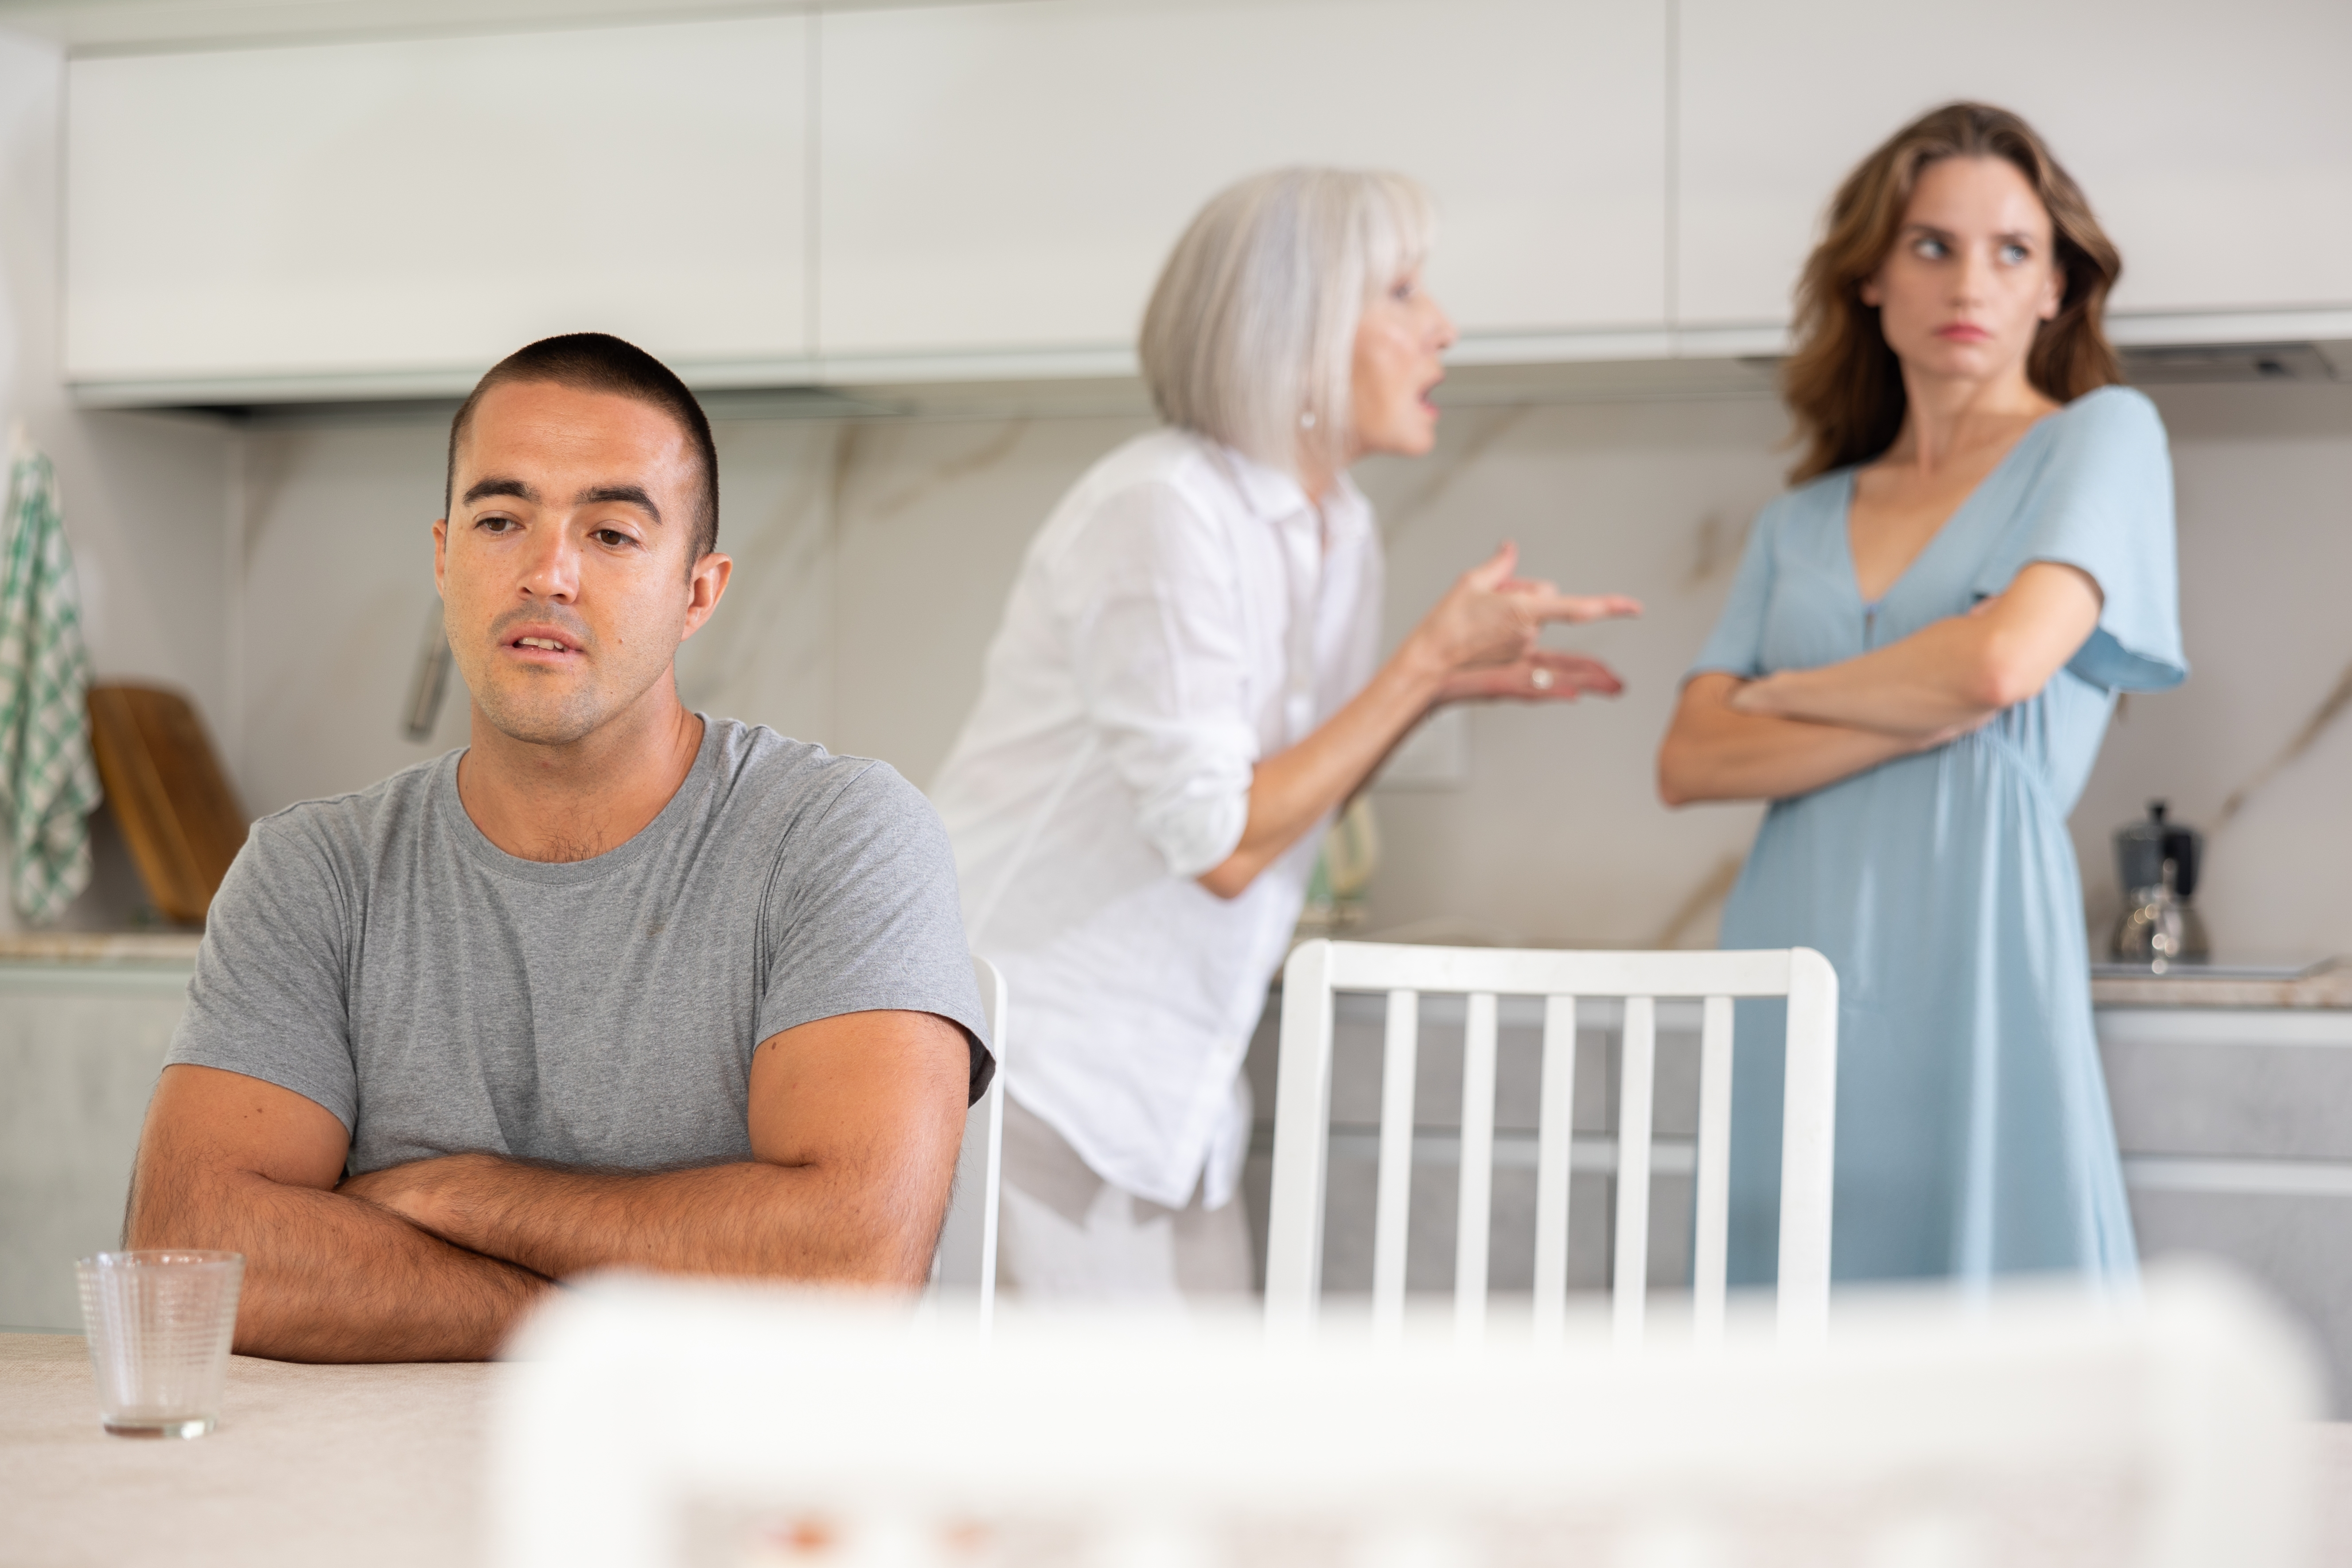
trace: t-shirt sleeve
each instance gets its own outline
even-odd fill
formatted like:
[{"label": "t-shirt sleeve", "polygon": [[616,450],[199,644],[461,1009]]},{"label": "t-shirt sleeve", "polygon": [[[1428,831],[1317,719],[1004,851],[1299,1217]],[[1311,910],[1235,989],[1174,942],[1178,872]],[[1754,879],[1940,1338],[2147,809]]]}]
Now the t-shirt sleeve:
[{"label": "t-shirt sleeve", "polygon": [[889,1010],[924,1012],[948,1018],[965,1029],[971,1051],[970,1098],[976,1102],[995,1071],[961,916],[953,858],[944,829],[929,803],[887,764],[874,762],[835,795],[814,821],[795,827],[779,865],[762,933],[766,970],[755,1036],[760,1042],[802,1024],[854,1012]]},{"label": "t-shirt sleeve", "polygon": [[274,816],[255,824],[210,906],[184,1011],[165,1061],[226,1069],[269,1082],[312,1100],[352,1130],[357,1110],[357,1079],[351,1045],[345,952],[350,922],[349,900],[326,852],[299,824]]},{"label": "t-shirt sleeve", "polygon": [[1714,629],[1685,679],[1709,672],[1729,673],[1746,680],[1763,676],[1762,651],[1766,617],[1773,584],[1772,539],[1778,505],[1768,507],[1750,528],[1728,596]]},{"label": "t-shirt sleeve", "polygon": [[1243,837],[1260,739],[1248,706],[1250,666],[1234,560],[1208,519],[1168,485],[1139,485],[1108,496],[1058,566],[1053,589],[1081,703],[1110,763],[1133,795],[1139,832],[1159,851],[1173,877],[1194,878],[1226,859]]},{"label": "t-shirt sleeve", "polygon": [[2158,690],[2179,684],[2188,674],[2179,621],[2173,487],[2167,439],[2159,416],[2144,395],[2118,386],[2093,392],[2053,418],[2064,421],[2028,487],[2015,521],[1972,585],[1979,597],[2004,592],[2026,564],[2047,561],[2076,566],[2096,582],[2104,597],[2097,626],[2066,668],[2095,686],[2113,690]]}]

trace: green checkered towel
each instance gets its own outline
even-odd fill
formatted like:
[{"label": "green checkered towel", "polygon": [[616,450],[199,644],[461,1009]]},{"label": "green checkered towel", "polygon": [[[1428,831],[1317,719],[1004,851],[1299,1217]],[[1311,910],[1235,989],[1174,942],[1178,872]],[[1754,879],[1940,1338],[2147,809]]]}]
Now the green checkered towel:
[{"label": "green checkered towel", "polygon": [[87,818],[102,798],[91,752],[87,701],[89,669],[79,626],[79,598],[50,463],[20,437],[12,442],[5,513],[0,516],[0,811],[6,818],[14,907],[29,921],[40,924],[55,919],[87,886],[92,871]]}]

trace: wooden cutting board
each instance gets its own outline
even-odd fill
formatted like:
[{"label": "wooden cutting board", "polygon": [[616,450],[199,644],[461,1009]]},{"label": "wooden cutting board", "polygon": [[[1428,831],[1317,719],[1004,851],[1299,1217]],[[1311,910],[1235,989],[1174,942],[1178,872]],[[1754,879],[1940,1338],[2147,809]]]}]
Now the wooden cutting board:
[{"label": "wooden cutting board", "polygon": [[89,690],[93,751],[107,800],[158,912],[175,921],[201,923],[229,865],[247,837],[248,820],[238,804],[190,702],[178,692],[141,685],[94,685]]}]

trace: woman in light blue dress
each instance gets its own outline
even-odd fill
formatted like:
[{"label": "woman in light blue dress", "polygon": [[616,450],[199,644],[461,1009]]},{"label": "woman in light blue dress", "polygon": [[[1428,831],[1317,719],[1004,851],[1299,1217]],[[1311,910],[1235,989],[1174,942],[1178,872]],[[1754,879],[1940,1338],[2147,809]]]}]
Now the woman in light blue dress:
[{"label": "woman in light blue dress", "polygon": [[[1792,488],[1757,519],[1723,616],[1689,678],[1658,764],[1666,801],[1766,798],[1772,803],[1722,922],[1726,948],[1816,947],[1836,966],[1841,991],[1832,1271],[1846,1281],[2063,1270],[2128,1280],[2137,1258],[2092,1023],[2083,894],[2065,820],[2091,770],[2118,691],[2164,689],[2184,679],[2166,436],[2152,405],[2120,381],[2099,317],[2119,264],[2081,194],[2027,125],[2004,110],[1957,103],[1902,130],[1847,179],[1801,287],[1798,339],[1784,384],[1809,449]],[[1780,1053],[1764,1005],[1744,1005],[1734,1095],[1731,1279],[1770,1280],[1777,1246]]]}]

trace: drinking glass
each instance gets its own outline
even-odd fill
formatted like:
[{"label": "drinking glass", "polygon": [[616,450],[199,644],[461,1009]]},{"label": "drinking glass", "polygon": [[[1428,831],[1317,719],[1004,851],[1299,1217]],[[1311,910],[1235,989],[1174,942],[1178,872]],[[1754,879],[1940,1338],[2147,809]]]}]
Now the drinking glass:
[{"label": "drinking glass", "polygon": [[216,1426],[245,1259],[234,1251],[140,1250],[98,1254],[77,1260],[81,1305],[104,1430],[119,1436],[193,1438]]}]

